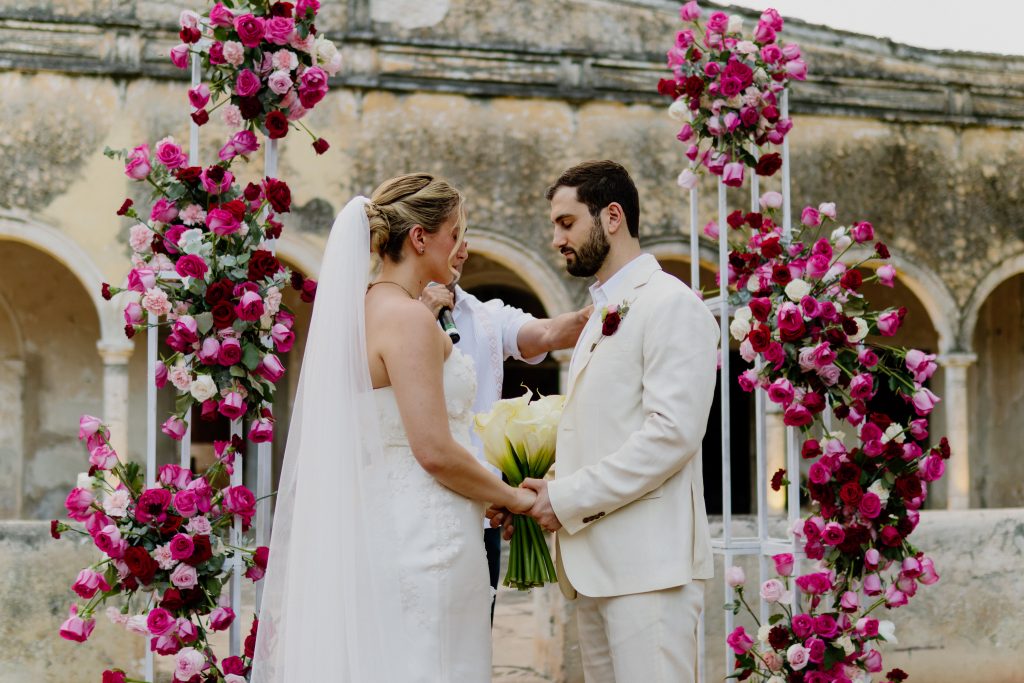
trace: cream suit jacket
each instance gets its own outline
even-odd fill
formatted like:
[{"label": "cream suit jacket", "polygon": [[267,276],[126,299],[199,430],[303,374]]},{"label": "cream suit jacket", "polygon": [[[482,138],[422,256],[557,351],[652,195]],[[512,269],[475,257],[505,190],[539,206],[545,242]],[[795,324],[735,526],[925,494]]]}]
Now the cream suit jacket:
[{"label": "cream suit jacket", "polygon": [[713,576],[713,563],[704,500],[700,450],[715,390],[719,326],[705,304],[683,283],[663,271],[652,256],[643,255],[609,294],[609,304],[628,303],[629,309],[612,335],[603,336],[600,325],[591,325],[578,342],[571,371],[564,410],[557,434],[556,476],[548,485],[551,504],[563,527],[557,534],[556,564],[562,592],[572,600],[578,592],[591,597],[626,595],[670,588]]}]

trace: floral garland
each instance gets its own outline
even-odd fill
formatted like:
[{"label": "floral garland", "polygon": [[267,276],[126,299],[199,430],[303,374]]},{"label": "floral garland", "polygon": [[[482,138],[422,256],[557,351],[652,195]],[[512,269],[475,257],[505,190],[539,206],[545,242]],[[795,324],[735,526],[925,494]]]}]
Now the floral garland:
[{"label": "floral garland", "polygon": [[753,168],[758,175],[771,176],[781,167],[781,157],[777,152],[756,157],[749,149],[769,144],[780,145],[792,127],[792,120],[781,118],[778,97],[792,80],[804,80],[807,72],[798,45],[780,43],[778,35],[785,23],[777,11],[770,9],[763,13],[750,40],[743,35],[741,17],[712,12],[704,26],[700,22],[702,11],[694,0],[679,9],[682,21],[693,26],[677,32],[675,44],[667,53],[667,63],[674,77],[659,80],[658,91],[674,100],[669,112],[673,118],[684,122],[676,139],[687,145],[686,156],[694,165],[679,176],[678,183],[686,189],[695,188],[698,178],[694,168],[701,164],[728,186],[742,186],[746,168]]},{"label": "floral garland", "polygon": [[[928,492],[927,484],[942,477],[950,451],[946,438],[930,446],[927,417],[939,399],[924,385],[937,368],[933,354],[876,343],[868,335],[894,336],[905,319],[906,309],[872,310],[860,290],[870,280],[892,288],[896,275],[887,246],[875,240],[874,227],[866,221],[839,227],[833,203],[803,208],[800,225],[787,237],[777,222],[783,199],[776,191],[760,196],[760,212],[733,211],[727,218],[728,227],[710,223],[704,233],[717,238],[720,229],[732,229],[726,283],[730,305],[738,307],[729,329],[745,361],[757,364],[739,376],[744,391],[762,390],[783,409],[783,423],[803,431],[802,457],[812,461],[806,486],[812,512],[793,529],[807,558],[816,562],[811,572],[794,577],[795,557],[786,553],[773,557],[778,576],[760,585],[760,598],[777,607],[764,625],[744,597],[745,576],[738,567],[727,568],[727,581],[739,595],[726,609],[747,611],[760,628],[753,638],[741,625],[726,640],[736,655],[736,677],[774,683],[869,683],[883,666],[877,643],[895,640],[893,623],[871,615],[877,608],[901,608],[923,586],[939,581],[933,562],[909,542]],[[755,157],[748,149],[781,142],[793,124],[777,119],[776,100],[789,80],[804,80],[807,71],[797,46],[776,43],[783,21],[774,9],[763,12],[751,42],[741,39],[739,19],[716,12],[709,17],[702,43],[710,52],[702,54],[691,30],[680,32],[668,58],[676,79],[660,81],[659,91],[676,99],[669,114],[691,116],[678,138],[691,143],[686,156],[703,164],[726,185],[742,186],[744,166],[769,176],[782,164],[777,153]],[[877,393],[884,383],[916,416],[902,421],[882,412]],[[681,18],[699,25],[700,9],[695,1],[682,6]],[[698,180],[691,169],[679,177],[679,185],[692,189]],[[846,266],[852,248],[869,252],[865,259]],[[771,477],[774,490],[788,483],[785,469]],[[841,426],[826,430],[823,416],[828,408]],[[896,668],[885,675],[888,682],[904,681],[908,675]],[[865,276],[860,267],[875,260],[875,273]],[[799,588],[803,600],[795,601],[793,588]]]},{"label": "floral garland", "polygon": [[295,3],[254,0],[237,1],[227,0],[215,4],[202,15],[187,9],[180,14],[180,37],[183,42],[170,50],[170,59],[180,69],[188,68],[190,55],[198,55],[212,85],[201,84],[190,89],[187,95],[194,109],[192,118],[199,125],[206,124],[211,112],[221,106],[223,120],[231,128],[259,129],[270,139],[283,138],[294,123],[314,138],[313,147],[319,155],[329,149],[329,143],[311,133],[300,120],[326,96],[329,78],[341,69],[341,55],[331,41],[318,34],[314,22],[321,3],[317,0],[299,0]]},{"label": "floral garland", "polygon": [[[251,665],[257,625],[255,619],[242,655],[218,660],[211,649],[208,632],[227,630],[236,618],[222,591],[231,576],[231,559],[237,551],[242,554],[247,577],[258,582],[267,570],[268,548],[232,548],[223,540],[235,519],[239,519],[247,530],[255,513],[256,499],[248,487],[226,485],[244,442],[236,437],[231,442],[215,442],[217,462],[200,477],[176,465],[161,466],[155,485],[146,489],[139,463],[122,462],[110,444],[108,427],[98,418],[86,415],[80,419],[79,436],[89,450],[90,471],[82,474],[64,502],[70,518],[81,525],[53,520],[50,535],[59,539],[66,532],[89,538],[104,557],[80,572],[71,588],[86,604],[71,606],[69,615],[60,628],[60,635],[69,641],[86,642],[95,627],[94,613],[111,598],[125,598],[122,608],[107,606],[107,618],[129,631],[148,637],[150,649],[163,656],[175,655],[175,682],[207,681],[243,683]],[[130,680],[122,669],[111,669],[103,673],[103,683],[125,683]]]}]

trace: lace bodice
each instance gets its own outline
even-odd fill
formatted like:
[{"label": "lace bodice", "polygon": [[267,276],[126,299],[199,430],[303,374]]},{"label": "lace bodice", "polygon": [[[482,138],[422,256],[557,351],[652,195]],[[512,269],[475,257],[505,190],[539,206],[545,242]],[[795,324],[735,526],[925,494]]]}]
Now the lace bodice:
[{"label": "lace bodice", "polygon": [[[456,347],[452,351],[444,365],[443,377],[446,405],[451,433],[460,444],[469,447],[473,416],[473,407],[476,391],[476,377],[472,359]],[[385,447],[407,447],[408,442],[392,387],[382,387],[374,391],[377,402],[382,441]]]}]

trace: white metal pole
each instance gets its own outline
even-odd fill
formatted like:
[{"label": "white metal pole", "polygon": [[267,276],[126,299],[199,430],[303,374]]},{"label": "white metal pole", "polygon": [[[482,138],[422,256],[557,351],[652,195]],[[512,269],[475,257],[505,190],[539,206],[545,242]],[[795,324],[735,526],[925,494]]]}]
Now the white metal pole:
[{"label": "white metal pole", "polygon": [[[236,615],[240,614],[241,595],[242,565],[242,559],[240,551],[236,550],[231,553],[231,587],[230,591],[231,605]],[[236,618],[231,624],[229,634],[229,653],[233,656],[241,654],[241,642],[240,619]],[[243,452],[236,452],[234,460],[234,467],[230,479],[231,486],[241,485],[243,481]],[[236,516],[233,521],[229,536],[230,544],[240,548],[242,536],[242,521]],[[242,435],[242,422],[237,418],[231,422],[230,432],[232,437]]]},{"label": "white metal pole", "polygon": [[[152,313],[148,313],[147,344],[147,417],[145,479],[147,488],[153,487],[156,479],[157,391],[156,384],[156,373],[155,366],[158,359],[159,317]],[[154,652],[147,648],[145,653],[143,665],[143,673],[145,680],[150,681],[154,680]]]},{"label": "white metal pole", "polygon": [[[782,141],[782,185],[783,207],[783,243],[787,245],[791,242],[792,224],[790,176],[790,165],[789,142],[788,136]],[[784,90],[781,99],[781,115],[783,119],[789,119],[788,90]]]},{"label": "white metal pole", "polygon": [[[199,164],[199,127],[193,119],[190,125],[189,164],[194,166]],[[198,86],[201,82],[201,58],[199,54],[193,53],[191,59],[191,83],[192,87]],[[194,107],[192,111],[196,111]]]},{"label": "white metal pole", "polygon": [[[732,527],[731,467],[729,346],[728,257],[728,234],[726,186],[719,180],[718,187],[719,313],[721,348],[720,388],[720,409],[722,492],[723,538],[725,548],[724,567],[728,568],[732,563]],[[727,676],[734,672],[734,659],[730,648],[725,646]],[[725,613],[726,634],[733,630],[734,616],[730,610]],[[734,598],[733,589],[726,582],[725,589],[725,600],[730,603]]]}]

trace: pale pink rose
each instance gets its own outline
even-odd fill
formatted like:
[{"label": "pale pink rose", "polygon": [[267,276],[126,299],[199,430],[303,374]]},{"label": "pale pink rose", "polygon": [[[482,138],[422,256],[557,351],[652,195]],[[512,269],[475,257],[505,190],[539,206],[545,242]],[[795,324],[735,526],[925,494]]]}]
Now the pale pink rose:
[{"label": "pale pink rose", "polygon": [[195,642],[198,638],[198,627],[191,621],[183,617],[179,617],[177,621],[177,637],[184,643],[190,643]]},{"label": "pale pink rose", "polygon": [[232,128],[237,128],[242,125],[243,121],[240,109],[236,106],[232,104],[225,104],[222,110],[222,121],[228,126]]},{"label": "pale pink rose", "polygon": [[95,448],[91,449],[89,459],[90,464],[100,470],[108,470],[114,467],[118,462],[118,455],[108,444],[104,443],[99,445]]},{"label": "pale pink rose", "polygon": [[298,32],[294,32],[290,38],[289,45],[296,50],[307,54],[312,53],[315,46],[315,36],[311,33],[304,39],[299,36]]},{"label": "pale pink rose", "polygon": [[206,665],[206,659],[204,655],[194,648],[189,647],[181,649],[175,656],[175,677],[180,680],[186,681],[200,674]]},{"label": "pale pink rose", "polygon": [[208,535],[211,533],[212,529],[210,522],[206,517],[201,516],[197,516],[190,519],[185,528],[190,533],[194,535]]},{"label": "pale pink rose", "polygon": [[141,301],[142,307],[147,311],[157,316],[163,316],[170,312],[171,306],[167,294],[162,290],[155,288],[147,289]]},{"label": "pale pink rose", "polygon": [[125,624],[125,629],[132,633],[148,636],[149,634],[146,615],[139,614],[129,617]]},{"label": "pale pink rose", "polygon": [[870,573],[864,579],[862,587],[865,594],[869,596],[876,596],[882,593],[883,589],[880,576],[876,573]]},{"label": "pale pink rose", "polygon": [[863,659],[867,671],[871,673],[876,673],[882,671],[883,667],[881,654],[877,650],[871,649]]},{"label": "pale pink rose", "polygon": [[907,369],[913,373],[916,383],[922,383],[931,377],[937,369],[935,354],[927,354],[916,349],[912,349],[907,352],[905,359]]},{"label": "pale pink rose", "polygon": [[187,391],[192,384],[192,378],[190,370],[185,365],[175,365],[168,373],[168,377],[174,387],[180,391]]},{"label": "pale pink rose", "polygon": [[172,570],[179,562],[173,558],[170,549],[169,544],[163,544],[155,547],[150,554],[162,570],[167,571]]},{"label": "pale pink rose", "polygon": [[782,582],[777,579],[769,579],[763,583],[760,589],[760,595],[762,599],[769,603],[775,603],[780,601],[786,592],[785,587]]},{"label": "pale pink rose", "polygon": [[329,76],[335,76],[341,69],[342,65],[342,54],[336,51],[327,61],[322,63],[322,66]]},{"label": "pale pink rose", "polygon": [[695,21],[701,17],[701,10],[698,4],[697,0],[691,0],[680,8],[680,17],[682,21],[687,22]]},{"label": "pale pink rose", "polygon": [[128,619],[127,615],[122,613],[118,608],[112,606],[108,606],[105,611],[106,616],[113,624],[122,626],[126,624]]},{"label": "pale pink rose", "polygon": [[275,344],[276,349],[282,353],[288,352],[294,344],[295,336],[293,332],[282,324],[275,324],[271,330],[271,336]]},{"label": "pale pink rose", "polygon": [[923,557],[920,562],[922,571],[918,578],[919,582],[925,585],[930,585],[936,583],[940,578],[935,569],[933,560],[927,557]]},{"label": "pale pink rose", "polygon": [[196,586],[198,582],[197,575],[195,568],[186,564],[179,564],[177,568],[170,574],[170,580],[173,585],[179,588],[192,588]]},{"label": "pale pink rose", "polygon": [[806,206],[801,213],[801,221],[805,226],[812,227],[818,227],[821,223],[821,219],[820,212],[815,208],[810,206]]},{"label": "pale pink rose", "polygon": [[148,229],[145,225],[138,224],[132,226],[129,231],[129,244],[133,251],[137,253],[146,253],[150,251],[153,236],[153,232]]},{"label": "pale pink rose", "polygon": [[182,43],[172,47],[169,54],[172,62],[178,69],[184,69],[188,67],[189,53],[189,48],[188,44]]},{"label": "pale pink rose", "polygon": [[225,41],[223,44],[223,57],[227,63],[235,67],[239,67],[244,61],[244,46],[240,43],[236,41]]},{"label": "pale pink rose", "polygon": [[807,664],[809,660],[809,650],[799,644],[793,644],[788,649],[786,653],[786,658],[791,668],[795,671],[802,670]]},{"label": "pale pink rose", "polygon": [[183,437],[187,430],[187,426],[185,422],[176,417],[172,416],[165,421],[161,427],[161,431],[172,439],[180,441]]},{"label": "pale pink rose", "polygon": [[104,425],[101,419],[84,413],[80,418],[79,426],[78,439],[83,440],[99,432]]},{"label": "pale pink rose", "polygon": [[745,339],[740,345],[739,349],[741,357],[747,362],[753,362],[757,357],[757,353],[748,339]]},{"label": "pale pink rose", "polygon": [[726,569],[725,575],[727,584],[734,588],[744,585],[746,580],[745,573],[741,567],[735,566],[731,566]]},{"label": "pale pink rose", "polygon": [[764,209],[777,209],[781,207],[783,202],[783,197],[779,192],[769,191],[762,194],[759,200],[759,205]]},{"label": "pale pink rose", "polygon": [[855,611],[859,609],[860,603],[858,594],[852,591],[845,591],[841,598],[840,605],[843,610],[851,612]]},{"label": "pale pink rose", "polygon": [[684,169],[679,175],[677,179],[677,185],[681,188],[687,190],[691,190],[696,187],[699,179],[697,175],[690,169]]},{"label": "pale pink rose", "polygon": [[122,517],[127,515],[127,508],[131,501],[130,492],[126,489],[122,488],[109,493],[103,503],[105,513],[111,517]]},{"label": "pale pink rose", "polygon": [[182,28],[199,28],[199,17],[197,13],[191,10],[183,10],[179,16],[179,26]]},{"label": "pale pink rose", "polygon": [[207,365],[213,365],[218,364],[217,360],[219,356],[220,348],[220,342],[214,337],[206,337],[203,341],[197,356],[201,362]]},{"label": "pale pink rose", "polygon": [[295,69],[298,65],[298,58],[296,54],[289,50],[283,49],[273,53],[272,65],[275,70],[283,71],[287,72]]},{"label": "pale pink rose", "polygon": [[767,652],[763,653],[762,658],[770,671],[777,672],[782,668],[783,664],[782,658],[777,652],[770,650]]},{"label": "pale pink rose", "polygon": [[224,683],[248,683],[246,679],[242,676],[235,674],[226,674],[224,678]]},{"label": "pale pink rose", "polygon": [[268,80],[268,85],[271,91],[279,95],[283,95],[291,89],[293,82],[288,72],[283,70],[273,71]]},{"label": "pale pink rose", "polygon": [[[308,109],[304,107],[300,101],[295,100],[287,107],[288,111],[286,116],[289,121],[297,121],[303,118],[308,113]],[[290,93],[295,91],[289,91]]]},{"label": "pale pink rose", "polygon": [[787,74],[791,79],[802,81],[806,79],[807,71],[807,65],[802,59],[795,59],[793,60],[787,61],[784,67]]},{"label": "pale pink rose", "polygon": [[881,314],[877,321],[877,325],[879,332],[882,336],[894,336],[898,330],[902,323],[902,319],[897,311],[891,311]]},{"label": "pale pink rose", "polygon": [[894,287],[894,283],[896,275],[896,268],[889,263],[878,268],[876,272],[880,284],[887,287]]},{"label": "pale pink rose", "polygon": [[134,148],[127,158],[125,165],[125,174],[129,177],[135,180],[144,180],[149,174],[151,170],[150,157],[149,149],[147,145],[141,145]]},{"label": "pale pink rose", "polygon": [[835,221],[836,215],[836,207],[835,203],[827,202],[819,205],[818,210],[821,215],[826,216],[831,219]]}]

